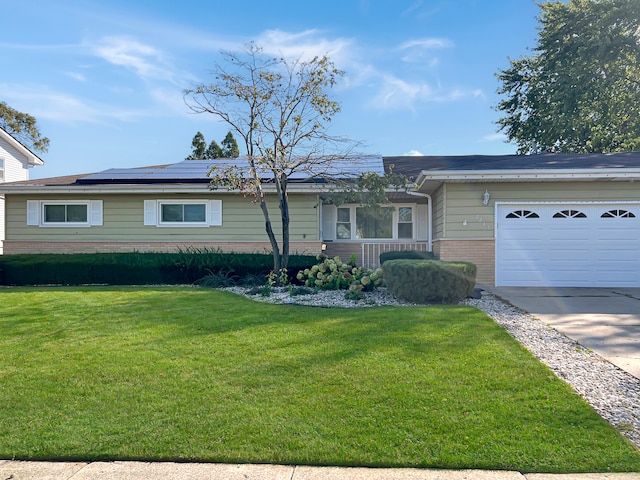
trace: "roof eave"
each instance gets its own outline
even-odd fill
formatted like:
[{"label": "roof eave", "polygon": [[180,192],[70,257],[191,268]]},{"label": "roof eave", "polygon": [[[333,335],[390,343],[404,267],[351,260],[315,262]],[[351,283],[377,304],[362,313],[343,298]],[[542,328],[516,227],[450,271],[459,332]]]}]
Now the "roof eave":
[{"label": "roof eave", "polygon": [[44,161],[20,142],[7,132],[4,129],[0,128],[0,136],[6,140],[10,145],[26,158],[28,165],[33,166],[37,166],[44,165]]},{"label": "roof eave", "polygon": [[488,183],[505,182],[552,182],[575,181],[631,181],[640,180],[640,168],[612,168],[608,169],[567,169],[563,170],[553,169],[521,170],[490,170],[482,171],[464,170],[432,171],[422,170],[415,183],[419,186],[418,190],[431,193],[445,182],[456,183],[473,183],[484,182]]},{"label": "roof eave", "polygon": [[[222,188],[215,190],[211,190],[208,184],[179,183],[163,184],[93,184],[89,185],[81,184],[59,185],[0,185],[0,194],[16,194],[43,195],[55,194],[60,195],[67,194],[71,195],[84,194],[96,195],[101,194],[169,194],[173,193],[196,194],[214,193],[219,194],[239,194],[239,190],[229,190]],[[290,185],[287,192],[294,193],[311,193],[315,194],[327,190],[322,185],[310,184],[301,184],[299,185]],[[268,193],[276,193],[275,185],[266,185],[262,188]]]}]

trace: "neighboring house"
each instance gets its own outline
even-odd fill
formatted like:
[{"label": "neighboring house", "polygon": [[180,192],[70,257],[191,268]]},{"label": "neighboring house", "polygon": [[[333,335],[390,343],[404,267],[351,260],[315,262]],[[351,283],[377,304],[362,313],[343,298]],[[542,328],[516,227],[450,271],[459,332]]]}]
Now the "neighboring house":
[{"label": "neighboring house", "polygon": [[[12,182],[26,180],[29,178],[29,169],[34,166],[43,165],[44,161],[36,155],[5,131],[4,129],[0,128],[0,184],[8,182]],[[3,241],[5,237],[5,213],[4,198],[0,193],[0,254],[3,250]]]},{"label": "neighboring house", "polygon": [[[394,164],[394,171],[414,178],[415,186],[408,192],[392,192],[390,206],[376,214],[357,205],[324,205],[322,200],[328,190],[322,182],[305,182],[303,178],[294,179],[289,187],[291,215],[291,252],[336,255],[345,259],[354,253],[359,263],[374,267],[381,251],[393,249],[418,249],[432,251],[442,260],[468,260],[478,265],[478,283],[504,285],[585,286],[640,286],[640,174],[640,153],[569,155],[426,157],[369,157],[355,169],[381,172]],[[261,210],[236,192],[210,191],[206,174],[213,161],[188,161],[152,168],[114,169],[91,175],[18,182],[0,187],[7,204],[7,236],[4,253],[132,251],[171,251],[179,248],[204,247],[239,252],[270,251]],[[274,194],[270,209],[276,233],[279,227],[279,212]]]}]

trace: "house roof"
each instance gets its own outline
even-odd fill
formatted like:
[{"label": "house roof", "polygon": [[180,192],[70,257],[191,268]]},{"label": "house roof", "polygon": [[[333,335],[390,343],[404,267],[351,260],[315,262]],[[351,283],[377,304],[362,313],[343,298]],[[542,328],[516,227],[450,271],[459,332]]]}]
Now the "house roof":
[{"label": "house roof", "polygon": [[[211,180],[209,173],[213,165],[221,169],[233,166],[248,175],[248,162],[246,156],[235,159],[186,160],[178,163],[154,167],[132,168],[116,168],[85,176],[77,181],[78,184],[137,184],[180,183],[204,183],[208,184]],[[330,158],[326,163],[322,160],[305,168],[296,171],[289,175],[289,179],[294,182],[305,183],[316,183],[326,176],[348,178],[357,177],[362,171],[371,171],[384,175],[382,158],[378,156],[360,156],[353,158],[340,159]],[[267,181],[273,178],[273,173],[266,168],[259,171],[261,177]]]},{"label": "house roof", "polygon": [[[347,178],[355,176],[364,171],[370,171],[382,174],[393,166],[394,172],[411,177],[422,193],[431,193],[445,182],[515,182],[581,181],[592,180],[623,181],[640,180],[640,151],[632,153],[508,155],[491,156],[481,155],[455,156],[397,156],[393,157],[365,156],[332,161],[331,168],[318,166],[308,171],[297,172],[291,177],[295,191],[322,191],[321,174]],[[200,192],[208,190],[210,180],[208,173],[213,164],[220,167],[235,166],[246,169],[246,158],[217,160],[189,160],[172,164],[133,168],[115,168],[96,173],[48,178],[4,184],[0,186],[0,192],[24,193],[37,191],[41,193],[106,192]],[[263,176],[268,180],[272,174],[264,171]]]},{"label": "house roof", "polygon": [[40,165],[44,165],[44,161],[38,156],[2,128],[0,126],[0,139],[3,139],[23,156],[25,157],[28,165],[35,166]]},{"label": "house roof", "polygon": [[562,154],[548,153],[533,155],[493,155],[441,156],[406,156],[384,157],[384,165],[387,170],[392,164],[396,173],[416,177],[426,171],[471,171],[475,172],[498,171],[547,170],[597,170],[617,168],[640,168],[640,152],[626,152],[624,153],[575,154]]},{"label": "house roof", "polygon": [[640,179],[640,152],[626,152],[624,153],[589,154],[559,154],[549,153],[534,155],[511,155],[489,156],[480,155],[454,156],[384,157],[384,165],[387,170],[393,166],[393,171],[411,178],[417,184],[420,191],[426,193],[432,193],[444,182],[454,183],[491,182],[548,182],[571,181],[632,181]]},{"label": "house roof", "polygon": [[[89,191],[109,193],[152,192],[208,192],[211,179],[208,175],[213,165],[223,168],[232,166],[248,171],[246,158],[241,157],[237,159],[187,160],[173,164],[131,168],[115,168],[95,173],[57,177],[7,183],[0,186],[0,192],[13,193],[31,193],[37,189],[38,193],[76,193]],[[288,177],[291,181],[289,190],[293,192],[321,191],[323,176],[354,178],[364,171],[370,171],[384,175],[382,158],[378,156],[360,156],[341,159],[331,159],[328,163],[319,162],[308,169],[295,172]],[[270,191],[269,180],[273,175],[269,170],[259,172],[266,181],[266,190]],[[224,193],[225,189],[218,192]]]}]

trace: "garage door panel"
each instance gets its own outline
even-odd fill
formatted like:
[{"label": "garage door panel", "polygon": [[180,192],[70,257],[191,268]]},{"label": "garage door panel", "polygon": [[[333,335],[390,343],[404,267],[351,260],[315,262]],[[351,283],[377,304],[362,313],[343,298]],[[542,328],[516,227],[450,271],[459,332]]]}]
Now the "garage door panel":
[{"label": "garage door panel", "polygon": [[[501,285],[528,286],[640,286],[640,206],[619,204],[569,204],[549,205],[497,205],[496,244],[496,284]],[[539,218],[506,218],[509,212],[535,211]]]},{"label": "garage door panel", "polygon": [[590,254],[590,250],[585,248],[577,249],[568,249],[561,250],[558,249],[554,250],[549,250],[546,254],[550,268],[552,264],[560,263],[560,264],[580,262]]}]

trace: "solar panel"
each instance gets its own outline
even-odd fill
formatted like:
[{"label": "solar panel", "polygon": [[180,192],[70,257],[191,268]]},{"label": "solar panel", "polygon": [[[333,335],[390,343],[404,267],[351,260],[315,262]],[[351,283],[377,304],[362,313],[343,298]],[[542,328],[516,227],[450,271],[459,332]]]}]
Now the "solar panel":
[{"label": "solar panel", "polygon": [[[209,173],[213,166],[223,170],[230,167],[235,168],[247,175],[250,173],[247,157],[240,157],[236,159],[208,160],[187,160],[163,166],[135,168],[115,168],[89,175],[81,179],[78,183],[166,183],[178,183],[182,181],[210,181]],[[385,171],[381,156],[361,156],[349,158],[318,159],[301,166],[292,172],[289,176],[290,180],[300,181],[330,177],[352,178],[365,171],[369,171],[383,175]],[[259,177],[269,180],[273,178],[273,174],[268,168],[258,168]]]}]

